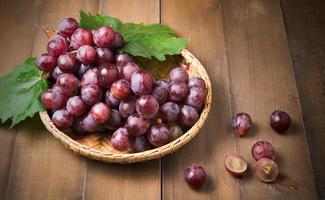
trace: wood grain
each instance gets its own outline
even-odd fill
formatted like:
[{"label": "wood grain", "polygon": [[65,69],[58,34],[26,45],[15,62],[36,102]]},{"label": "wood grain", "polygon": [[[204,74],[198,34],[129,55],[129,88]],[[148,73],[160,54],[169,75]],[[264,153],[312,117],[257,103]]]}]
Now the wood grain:
[{"label": "wood grain", "polygon": [[325,130],[325,62],[325,17],[324,13],[325,7],[325,2],[318,0],[306,1],[300,0],[294,1],[282,0],[282,7],[292,59],[293,67],[294,71],[303,114],[305,127],[309,144],[314,171],[314,175],[316,182],[316,186],[319,199],[325,199],[325,145],[325,134],[323,130]]}]

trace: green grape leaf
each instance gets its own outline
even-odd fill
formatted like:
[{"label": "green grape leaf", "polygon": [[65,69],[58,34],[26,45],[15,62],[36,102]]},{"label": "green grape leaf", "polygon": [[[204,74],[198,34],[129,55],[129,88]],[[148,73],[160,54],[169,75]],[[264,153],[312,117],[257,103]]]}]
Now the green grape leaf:
[{"label": "green grape leaf", "polygon": [[177,38],[174,31],[166,25],[158,24],[145,24],[123,23],[119,20],[108,16],[104,16],[99,14],[93,15],[80,10],[80,26],[84,28],[95,29],[105,25],[111,26],[114,30],[118,32],[123,36],[125,41],[125,45],[118,51],[123,52],[127,52],[135,56],[139,56],[147,58],[151,58],[153,57],[161,61],[166,60],[166,55],[176,55],[181,53],[179,52],[187,46],[188,40],[183,38]]},{"label": "green grape leaf", "polygon": [[40,102],[39,98],[43,91],[48,88],[48,84],[47,80],[43,79],[41,71],[35,66],[35,58],[29,58],[22,64],[17,65],[15,69],[7,75],[3,77],[0,77],[0,118],[2,123],[6,122],[7,120],[11,119],[11,128],[17,124],[28,117],[32,117],[37,112],[45,110],[44,106]]}]

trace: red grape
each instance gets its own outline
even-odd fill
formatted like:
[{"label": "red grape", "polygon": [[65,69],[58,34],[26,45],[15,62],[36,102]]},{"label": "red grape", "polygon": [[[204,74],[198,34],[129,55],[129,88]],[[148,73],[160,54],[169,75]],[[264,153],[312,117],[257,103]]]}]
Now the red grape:
[{"label": "red grape", "polygon": [[159,117],[166,123],[170,123],[175,122],[178,118],[180,111],[180,110],[179,106],[175,103],[171,102],[167,102],[160,107],[159,112]]},{"label": "red grape", "polygon": [[189,89],[186,83],[178,81],[174,82],[174,81],[170,83],[169,88],[169,100],[170,100],[174,102],[179,102],[184,100],[188,94],[189,93]]},{"label": "red grape", "polygon": [[57,128],[61,130],[63,130],[69,128],[72,124],[74,119],[73,118],[65,109],[62,109],[55,111],[52,117],[52,121]]},{"label": "red grape", "polygon": [[64,72],[72,72],[76,70],[76,59],[75,54],[71,53],[66,53],[61,55],[60,55],[57,61],[58,63],[59,68]]},{"label": "red grape", "polygon": [[288,113],[278,110],[276,110],[271,114],[270,119],[270,124],[273,129],[277,132],[280,133],[285,132],[290,127],[291,123],[291,119]]},{"label": "red grape", "polygon": [[89,113],[82,119],[81,124],[82,127],[85,131],[90,132],[95,132],[97,129],[99,125],[95,122],[91,114]]},{"label": "red grape", "polygon": [[75,30],[75,31],[71,36],[71,40],[70,45],[73,49],[77,50],[80,46],[85,45],[92,45],[93,43],[93,37],[92,32],[87,29],[83,28],[79,28]]},{"label": "red grape", "polygon": [[76,57],[78,61],[84,64],[90,64],[94,62],[96,58],[96,51],[92,46],[88,45],[83,45],[78,48],[78,49]]},{"label": "red grape", "polygon": [[47,109],[56,110],[60,108],[64,105],[66,97],[61,93],[55,90],[51,89],[47,89],[46,92],[45,90],[41,96],[41,100],[43,104]]},{"label": "red grape", "polygon": [[57,68],[56,66],[52,72],[52,76],[56,81],[58,77],[62,74],[63,74],[63,73],[57,65]]},{"label": "red grape", "polygon": [[105,101],[106,105],[108,105],[110,107],[115,107],[119,106],[120,102],[120,100],[114,97],[110,91],[111,90],[107,90],[107,92],[105,94]]},{"label": "red grape", "polygon": [[111,46],[114,41],[115,35],[115,34],[114,30],[110,27],[106,26],[103,26],[99,28],[98,29],[93,31],[93,39],[95,44],[99,47],[107,47]]},{"label": "red grape", "polygon": [[192,77],[189,79],[188,86],[189,88],[194,87],[200,87],[204,89],[205,91],[206,89],[205,81],[201,78],[199,77]]},{"label": "red grape", "polygon": [[114,65],[108,63],[104,63],[103,65],[102,63],[98,69],[97,74],[99,86],[100,86],[103,88],[110,88],[113,82],[117,81],[119,78],[119,73],[118,68]]},{"label": "red grape", "polygon": [[56,82],[56,85],[61,88],[64,95],[68,97],[72,96],[78,88],[79,86],[79,81],[73,74],[67,73],[63,73],[63,74],[59,76]]},{"label": "red grape", "polygon": [[98,70],[97,68],[93,68],[86,71],[82,77],[81,82],[81,86],[83,86],[91,84],[98,85],[99,83],[98,76],[97,74]]},{"label": "red grape", "polygon": [[96,63],[98,64],[109,63],[113,63],[114,59],[114,54],[110,49],[106,48],[102,48],[98,47],[97,49],[96,47]]},{"label": "red grape", "polygon": [[235,115],[232,120],[232,128],[233,130],[237,135],[242,136],[246,135],[249,130],[252,126],[252,121],[250,116],[246,113],[239,113]]},{"label": "red grape", "polygon": [[171,124],[173,125],[169,125],[169,127],[168,127],[171,133],[171,141],[172,141],[178,138],[184,134],[184,132],[181,127],[176,124]]},{"label": "red grape", "polygon": [[189,93],[185,100],[185,103],[188,105],[190,105],[199,110],[205,102],[206,98],[206,90],[200,87],[191,87],[189,91]]},{"label": "red grape", "polygon": [[146,119],[152,119],[157,113],[159,109],[159,104],[158,102],[153,96],[149,95],[143,95],[139,97],[136,102],[136,110],[140,115],[142,117]]},{"label": "red grape", "polygon": [[54,36],[56,37],[51,37],[47,45],[47,49],[48,53],[56,57],[60,56],[62,54],[66,53],[68,50],[68,44],[67,40],[63,37],[59,35]]},{"label": "red grape", "polygon": [[247,162],[242,156],[238,155],[227,155],[224,162],[224,165],[226,169],[231,175],[236,176],[242,176],[246,172],[248,168],[248,164]]},{"label": "red grape", "polygon": [[115,98],[120,99],[118,100],[123,100],[129,98],[131,95],[131,89],[130,84],[127,80],[123,79],[121,79],[114,82],[111,87],[111,92]]},{"label": "red grape", "polygon": [[93,66],[88,64],[81,64],[77,70],[76,73],[78,77],[79,78],[81,79],[86,72],[91,68],[93,68]]},{"label": "red grape", "polygon": [[39,56],[38,57],[36,61],[36,65],[40,70],[44,71],[49,72],[53,70],[57,64],[57,59],[53,55],[46,53],[44,53]]},{"label": "red grape", "polygon": [[268,158],[263,158],[259,160],[258,160],[255,166],[254,170],[255,174],[262,182],[269,183],[275,181],[279,174],[279,172],[278,165],[272,160]]},{"label": "red grape", "polygon": [[81,97],[84,102],[89,106],[91,106],[98,102],[100,102],[102,99],[102,91],[99,86],[95,85],[86,85],[81,87]]},{"label": "red grape", "polygon": [[122,47],[123,47],[124,43],[124,39],[122,35],[116,32],[115,35],[113,42],[110,44],[109,48],[112,49],[118,49]]},{"label": "red grape", "polygon": [[205,170],[204,170],[202,166],[195,164],[193,164],[186,168],[186,169],[184,172],[184,176],[185,180],[190,187],[194,189],[200,189],[205,182],[206,176]]},{"label": "red grape", "polygon": [[119,111],[121,115],[125,118],[126,118],[132,114],[135,113],[136,109],[135,108],[135,100],[131,99],[127,99],[129,100],[122,101],[120,102],[119,107]]},{"label": "red grape", "polygon": [[82,122],[82,118],[78,117],[76,118],[75,118],[73,123],[71,127],[72,130],[74,134],[79,135],[85,135],[86,133],[86,132],[83,128],[81,122]]},{"label": "red grape", "polygon": [[107,129],[114,130],[122,126],[124,122],[124,120],[120,114],[119,111],[115,110],[116,109],[111,109],[111,115],[110,119],[106,122],[105,126]]},{"label": "red grape", "polygon": [[145,134],[150,125],[149,121],[140,117],[140,115],[136,113],[131,115],[127,118],[125,126],[128,130],[129,133],[135,136],[137,136]]},{"label": "red grape", "polygon": [[122,78],[123,78],[129,81],[131,80],[131,77],[133,73],[138,71],[139,69],[138,65],[136,63],[132,62],[127,62],[129,63],[126,63],[122,65],[120,65],[121,69],[120,67],[120,71]]},{"label": "red grape", "polygon": [[172,71],[171,69],[169,76],[171,81],[178,81],[185,82],[187,83],[189,79],[188,73],[186,72],[184,68],[180,67],[176,68],[175,67]]},{"label": "red grape", "polygon": [[131,77],[131,88],[134,93],[138,95],[143,95],[150,94],[153,88],[153,86],[154,80],[152,76],[149,72],[142,69],[141,69],[136,72],[133,73]]},{"label": "red grape", "polygon": [[118,128],[113,134],[111,138],[111,143],[114,149],[121,150],[119,151],[124,151],[130,148],[131,146],[131,137],[128,132],[126,128]]},{"label": "red grape", "polygon": [[180,114],[180,120],[182,125],[187,126],[189,127],[194,125],[197,121],[199,119],[199,115],[196,109],[188,105],[184,105],[181,109]]},{"label": "red grape", "polygon": [[135,137],[135,138],[132,144],[132,148],[133,148],[135,152],[141,152],[152,149],[153,147],[149,141],[148,140],[146,136],[147,135],[142,135]]},{"label": "red grape", "polygon": [[156,83],[154,88],[152,92],[152,96],[154,96],[156,98],[160,105],[164,104],[168,99],[168,88],[169,84],[168,81],[164,80],[158,80]]},{"label": "red grape", "polygon": [[66,37],[70,37],[78,27],[78,22],[73,18],[66,18],[62,19],[59,23],[58,30],[60,34]]},{"label": "red grape", "polygon": [[87,106],[82,100],[80,97],[81,96],[75,96],[70,98],[69,98],[67,102],[66,108],[70,115],[77,117],[82,115],[86,112],[87,108]]},{"label": "red grape", "polygon": [[147,136],[150,143],[156,147],[159,147],[164,145],[170,142],[171,140],[171,134],[169,130],[166,125],[161,123],[162,124],[155,124],[150,127],[147,133]]},{"label": "red grape", "polygon": [[117,54],[115,58],[115,64],[119,66],[123,65],[124,64],[129,62],[133,62],[133,60],[131,56],[129,54],[125,53],[119,53],[121,54]]},{"label": "red grape", "polygon": [[252,154],[255,160],[260,160],[262,158],[268,158],[274,160],[275,158],[275,152],[272,145],[269,142],[265,141],[259,141],[255,143],[254,144],[252,148]]},{"label": "red grape", "polygon": [[111,111],[109,107],[105,104],[101,102],[94,104],[90,112],[92,116],[92,117],[97,124],[101,124],[105,123],[109,119],[111,115]]}]

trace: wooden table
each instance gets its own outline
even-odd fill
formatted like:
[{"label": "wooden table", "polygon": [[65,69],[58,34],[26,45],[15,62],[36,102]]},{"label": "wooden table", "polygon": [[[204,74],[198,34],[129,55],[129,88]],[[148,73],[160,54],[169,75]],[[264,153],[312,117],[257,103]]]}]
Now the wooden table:
[{"label": "wooden table", "polygon": [[[198,57],[208,71],[213,87],[213,105],[205,127],[195,139],[175,153],[159,160],[129,165],[107,164],[85,159],[65,149],[62,144],[47,132],[37,116],[27,120],[16,128],[9,130],[7,124],[0,126],[0,199],[151,199],[309,199],[325,198],[325,146],[325,91],[325,48],[324,3],[320,1],[286,0],[122,0],[28,0],[1,0],[0,7],[1,30],[0,35],[0,72],[2,76],[12,70],[15,64],[23,62],[26,57],[37,55],[45,50],[46,39],[41,30],[42,25],[56,27],[59,20],[68,16],[77,17],[80,9],[94,13],[98,12],[120,18],[124,21],[167,24],[177,31],[179,35],[191,39],[188,49]],[[276,159],[280,167],[281,175],[276,184],[263,184],[253,176],[252,168],[255,162],[250,154],[252,142],[260,139],[269,141],[274,145],[277,155]],[[225,172],[223,163],[225,155],[232,152],[237,152],[247,158],[250,168],[248,175],[241,179],[234,178]],[[184,183],[183,174],[185,167],[192,163],[198,163],[204,166],[208,175],[208,181],[201,191],[193,191]],[[232,134],[229,128],[229,122],[233,114],[244,111],[251,114],[255,126],[247,137],[240,138]],[[288,111],[293,119],[293,125],[287,133],[280,135],[271,130],[268,124],[268,116],[276,108]]]}]

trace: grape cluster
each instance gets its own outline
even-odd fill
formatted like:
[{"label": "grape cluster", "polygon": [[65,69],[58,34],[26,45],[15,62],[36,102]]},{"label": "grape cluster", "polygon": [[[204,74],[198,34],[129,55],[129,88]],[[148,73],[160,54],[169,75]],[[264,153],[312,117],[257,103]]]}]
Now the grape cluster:
[{"label": "grape cluster", "polygon": [[47,109],[51,111],[53,124],[60,130],[71,129],[74,134],[83,135],[98,131],[112,132],[111,143],[116,150],[123,151],[131,149],[136,152],[143,151],[164,145],[179,137],[199,119],[199,114],[205,102],[207,90],[204,80],[198,77],[189,77],[188,73],[181,67],[174,68],[169,75],[169,80],[155,80],[151,73],[139,67],[131,56],[125,53],[117,53],[117,49],[121,48],[124,44],[123,36],[108,26],[104,26],[92,31],[84,28],[79,28],[78,22],[72,18],[65,18],[59,24],[58,33],[50,38],[47,47],[47,53],[40,54],[36,61],[36,66],[50,76],[53,81],[53,85],[41,95],[41,101]]}]

